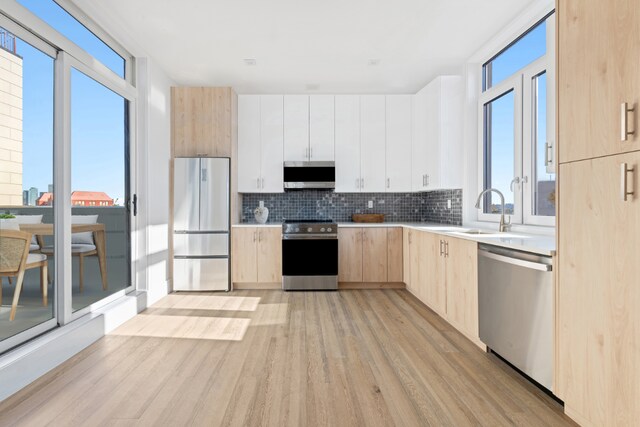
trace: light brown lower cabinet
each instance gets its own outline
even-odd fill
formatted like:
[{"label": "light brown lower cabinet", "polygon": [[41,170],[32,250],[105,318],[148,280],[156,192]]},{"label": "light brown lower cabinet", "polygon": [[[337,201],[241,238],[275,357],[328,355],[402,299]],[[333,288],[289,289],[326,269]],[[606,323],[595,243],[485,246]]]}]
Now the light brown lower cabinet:
[{"label": "light brown lower cabinet", "polygon": [[280,288],[282,280],[282,270],[281,229],[277,227],[234,227],[232,231],[232,250],[231,254],[232,262],[232,281],[236,289],[249,289]]},{"label": "light brown lower cabinet", "polygon": [[403,250],[402,229],[398,227],[340,227],[338,231],[339,237],[339,282],[346,283],[374,283],[378,284],[391,283],[402,283],[403,263],[402,254]]},{"label": "light brown lower cabinet", "polygon": [[404,269],[409,275],[408,289],[419,299],[479,346],[483,346],[479,339],[478,320],[477,271],[477,242],[448,237],[429,232],[409,229],[405,231],[408,240],[405,253]]},{"label": "light brown lower cabinet", "polygon": [[[558,395],[565,403],[565,412],[582,425],[601,426],[625,426],[638,425],[640,418],[640,152],[624,154],[560,165],[559,177],[558,246],[558,314],[559,318]],[[623,192],[633,192],[624,201]]]}]

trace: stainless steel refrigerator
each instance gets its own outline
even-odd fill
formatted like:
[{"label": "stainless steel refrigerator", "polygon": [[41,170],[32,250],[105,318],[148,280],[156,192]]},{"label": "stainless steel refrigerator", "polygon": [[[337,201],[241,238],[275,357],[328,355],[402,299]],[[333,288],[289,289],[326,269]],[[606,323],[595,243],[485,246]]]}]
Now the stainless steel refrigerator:
[{"label": "stainless steel refrigerator", "polygon": [[174,290],[185,291],[228,291],[230,287],[229,272],[230,173],[230,160],[226,158],[176,158],[174,162],[174,265],[173,284]]}]

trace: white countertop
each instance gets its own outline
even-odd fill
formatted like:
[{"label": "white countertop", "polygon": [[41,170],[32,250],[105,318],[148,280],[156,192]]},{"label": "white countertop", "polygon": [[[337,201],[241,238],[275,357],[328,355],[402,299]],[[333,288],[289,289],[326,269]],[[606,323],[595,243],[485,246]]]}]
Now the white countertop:
[{"label": "white countertop", "polygon": [[[550,236],[519,232],[508,232],[500,233],[494,230],[471,227],[426,223],[413,223],[409,222],[399,223],[388,222],[382,223],[364,223],[344,222],[337,225],[341,227],[405,227],[422,231],[426,231],[449,236],[512,249],[535,253],[542,255],[551,256],[555,255],[555,236]],[[256,224],[244,223],[231,226],[234,227],[281,227],[281,223]],[[469,230],[480,230],[491,234],[467,234],[463,232]]]}]

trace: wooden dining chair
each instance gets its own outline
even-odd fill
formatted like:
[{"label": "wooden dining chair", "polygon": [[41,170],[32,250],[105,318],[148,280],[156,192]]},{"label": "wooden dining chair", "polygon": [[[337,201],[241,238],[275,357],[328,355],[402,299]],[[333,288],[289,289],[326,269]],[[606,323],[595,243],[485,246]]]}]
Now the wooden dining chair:
[{"label": "wooden dining chair", "polygon": [[[13,299],[10,314],[10,321],[14,320],[23,284],[25,271],[34,268],[40,268],[40,284],[43,297],[43,304],[45,307],[48,303],[47,290],[48,286],[47,279],[47,257],[43,254],[30,254],[29,251],[31,242],[32,234],[27,232],[12,230],[0,230],[0,277],[17,277],[15,286]],[[0,305],[2,302],[2,284],[0,280]]]}]

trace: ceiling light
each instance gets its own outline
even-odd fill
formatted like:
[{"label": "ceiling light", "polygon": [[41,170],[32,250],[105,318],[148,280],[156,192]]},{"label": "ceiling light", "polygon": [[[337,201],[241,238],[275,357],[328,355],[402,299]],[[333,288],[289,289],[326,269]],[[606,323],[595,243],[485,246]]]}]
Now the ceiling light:
[{"label": "ceiling light", "polygon": [[250,66],[255,66],[256,64],[256,59],[250,58],[243,60],[245,64],[245,65]]},{"label": "ceiling light", "polygon": [[375,66],[379,65],[381,60],[379,59],[369,59],[368,61],[368,65],[371,66]]},{"label": "ceiling light", "polygon": [[317,84],[307,84],[306,87],[307,90],[317,90],[319,89],[319,85]]}]

